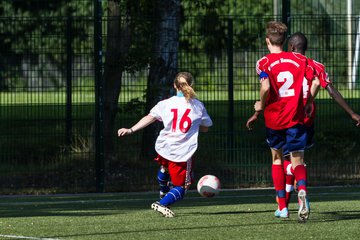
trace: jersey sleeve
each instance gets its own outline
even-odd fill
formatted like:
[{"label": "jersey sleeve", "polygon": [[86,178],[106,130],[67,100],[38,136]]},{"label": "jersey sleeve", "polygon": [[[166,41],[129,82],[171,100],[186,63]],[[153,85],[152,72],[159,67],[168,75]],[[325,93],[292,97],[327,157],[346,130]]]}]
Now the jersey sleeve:
[{"label": "jersey sleeve", "polygon": [[305,77],[308,81],[312,81],[314,78],[315,76],[316,78],[315,67],[313,61],[312,61],[308,59],[305,71]]},{"label": "jersey sleeve", "polygon": [[156,118],[158,121],[162,121],[161,115],[162,109],[161,104],[162,106],[162,102],[157,103],[151,110],[150,109],[149,115]]},{"label": "jersey sleeve", "polygon": [[266,65],[269,61],[270,60],[266,57],[264,57],[260,59],[257,62],[256,67],[256,71],[258,75],[260,83],[263,79],[268,78],[269,78],[269,74],[266,71]]},{"label": "jersey sleeve", "polygon": [[209,127],[213,125],[212,119],[210,117],[207,112],[206,108],[203,106],[202,114],[201,119],[201,123],[200,125],[202,126]]},{"label": "jersey sleeve", "polygon": [[260,76],[263,77],[265,73],[267,77],[268,76],[266,72],[266,64],[268,61],[267,57],[262,57],[264,58],[259,59],[256,64],[256,70],[257,74],[261,80]]},{"label": "jersey sleeve", "polygon": [[321,87],[325,89],[331,82],[329,78],[328,74],[325,70],[325,66],[322,64],[314,60],[314,63],[316,74],[318,77],[319,78]]},{"label": "jersey sleeve", "polygon": [[328,85],[332,83],[330,80],[327,72],[323,71],[320,75],[319,73],[319,78],[321,87],[325,89]]},{"label": "jersey sleeve", "polygon": [[207,113],[205,109],[202,117],[201,120],[201,126],[209,127],[213,125],[212,119],[210,117]]}]

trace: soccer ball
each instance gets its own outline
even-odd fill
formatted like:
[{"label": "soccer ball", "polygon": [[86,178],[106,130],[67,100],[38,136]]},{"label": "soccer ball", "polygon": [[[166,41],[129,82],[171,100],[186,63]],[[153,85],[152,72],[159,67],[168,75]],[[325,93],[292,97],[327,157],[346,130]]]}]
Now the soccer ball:
[{"label": "soccer ball", "polygon": [[197,190],[201,196],[206,197],[208,198],[213,197],[219,194],[221,187],[219,179],[215,176],[213,175],[205,175],[199,180],[197,186]]}]

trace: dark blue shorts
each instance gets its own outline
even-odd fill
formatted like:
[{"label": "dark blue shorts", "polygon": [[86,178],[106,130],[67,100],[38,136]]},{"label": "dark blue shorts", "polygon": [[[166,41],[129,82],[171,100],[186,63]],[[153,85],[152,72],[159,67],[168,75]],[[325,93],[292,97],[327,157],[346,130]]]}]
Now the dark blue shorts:
[{"label": "dark blue shorts", "polygon": [[[305,149],[309,149],[310,148],[315,144],[314,141],[314,124],[310,125],[312,126],[308,126],[306,127],[307,135],[306,145]],[[287,147],[286,144],[283,148],[283,155],[284,157],[289,156],[290,152],[289,152]]]},{"label": "dark blue shorts", "polygon": [[283,149],[283,151],[292,152],[304,151],[306,147],[307,143],[307,129],[305,125],[301,125],[299,124],[290,128],[282,130],[275,130],[268,128],[266,128],[266,134],[267,142],[270,148],[281,150],[279,149]]}]

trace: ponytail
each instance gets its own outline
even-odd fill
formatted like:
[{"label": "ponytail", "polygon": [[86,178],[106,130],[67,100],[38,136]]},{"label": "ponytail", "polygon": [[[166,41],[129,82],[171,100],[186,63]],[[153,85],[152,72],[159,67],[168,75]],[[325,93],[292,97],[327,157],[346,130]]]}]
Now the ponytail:
[{"label": "ponytail", "polygon": [[[186,100],[188,101],[191,99],[196,98],[196,94],[193,88],[192,87],[194,81],[192,76],[191,73],[187,72],[181,72],[177,74],[175,78],[175,84],[176,88],[184,94]],[[180,77],[181,78],[185,79],[185,81],[180,81]]]}]

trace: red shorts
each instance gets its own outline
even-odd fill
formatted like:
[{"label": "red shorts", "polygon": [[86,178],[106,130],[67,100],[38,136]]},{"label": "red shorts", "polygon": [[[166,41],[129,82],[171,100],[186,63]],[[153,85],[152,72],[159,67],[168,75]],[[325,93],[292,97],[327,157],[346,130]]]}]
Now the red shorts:
[{"label": "red shorts", "polygon": [[187,187],[191,184],[193,180],[192,167],[192,161],[191,159],[186,162],[174,162],[166,159],[159,155],[154,160],[158,162],[158,164],[163,166],[168,169],[171,181],[172,182],[174,186],[178,186]]}]

